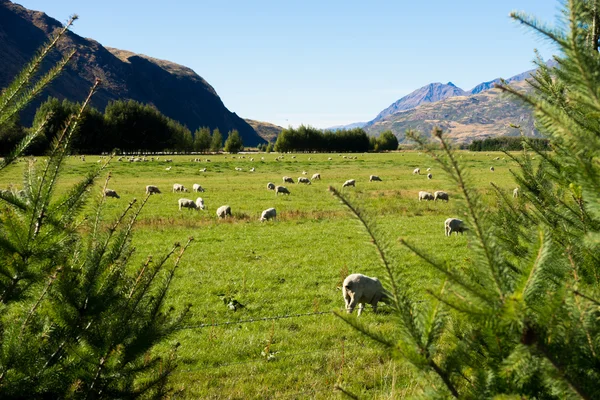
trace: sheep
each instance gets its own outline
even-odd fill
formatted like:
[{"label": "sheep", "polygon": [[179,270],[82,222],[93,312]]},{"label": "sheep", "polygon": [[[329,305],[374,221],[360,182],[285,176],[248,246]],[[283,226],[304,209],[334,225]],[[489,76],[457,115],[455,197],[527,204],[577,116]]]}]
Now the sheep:
[{"label": "sheep", "polygon": [[275,184],[271,182],[270,181],[267,185],[267,189],[270,190],[275,190]]},{"label": "sheep", "polygon": [[276,186],[275,188],[275,192],[277,196],[280,193],[289,195],[290,193],[288,189],[286,187],[282,186]]},{"label": "sheep", "polygon": [[431,194],[431,193],[424,191],[420,191],[418,196],[419,200],[419,201],[424,200],[428,201],[433,200],[434,200],[434,195]]},{"label": "sheep", "polygon": [[447,192],[441,191],[438,191],[434,192],[434,200],[437,201],[438,199],[443,200],[445,200],[447,203],[449,200],[449,196]]},{"label": "sheep", "polygon": [[413,170],[413,174],[420,174],[420,168],[416,168]]},{"label": "sheep", "polygon": [[172,168],[173,167],[169,167],[165,168],[166,171],[170,171]]},{"label": "sheep", "polygon": [[355,181],[354,179],[350,179],[345,182],[344,183],[342,187],[346,187],[350,186],[355,187]]},{"label": "sheep", "polygon": [[469,229],[464,226],[464,225],[462,220],[454,218],[447,218],[444,223],[445,227],[445,235],[450,237],[452,232],[456,232],[458,235],[459,231],[461,234],[465,231]]},{"label": "sheep", "polygon": [[201,172],[205,172],[208,170],[205,168],[198,170]]},{"label": "sheep", "polygon": [[309,173],[307,171],[303,171],[302,174],[302,175],[306,175]]},{"label": "sheep", "polygon": [[193,184],[193,191],[196,192],[205,192],[205,190],[200,186],[202,185],[197,184]]},{"label": "sheep", "polygon": [[431,168],[427,168],[427,170],[425,171],[430,172],[431,170]]},{"label": "sheep", "polygon": [[491,173],[492,172],[496,171],[495,170],[493,166],[491,167],[490,168]]},{"label": "sheep", "polygon": [[282,178],[284,183],[292,183],[293,185],[294,181],[293,178],[286,176],[285,176]]},{"label": "sheep", "polygon": [[369,304],[373,307],[373,311],[377,313],[377,306],[378,302],[387,300],[388,296],[381,283],[378,279],[366,276],[362,274],[351,274],[344,279],[342,291],[345,302],[345,306],[347,313],[351,314],[358,303],[359,305],[358,316],[360,316],[364,308],[365,303]]},{"label": "sheep", "polygon": [[146,194],[160,194],[161,192],[157,186],[151,185],[147,185],[146,188]]},{"label": "sheep", "polygon": [[235,170],[238,171],[243,171],[243,169],[239,167],[235,167]]},{"label": "sheep", "polygon": [[371,182],[376,181],[382,181],[380,177],[375,175],[370,175],[369,181]]},{"label": "sheep", "polygon": [[216,212],[217,216],[220,218],[225,218],[226,216],[230,216],[232,215],[231,211],[231,207],[229,205],[226,205],[219,207]]},{"label": "sheep", "polygon": [[311,180],[320,180],[321,178],[320,173],[316,173],[312,176]]},{"label": "sheep", "polygon": [[513,192],[513,198],[517,198],[519,195],[519,189],[518,187],[514,189]]},{"label": "sheep", "polygon": [[260,218],[260,222],[262,222],[267,221],[267,220],[276,218],[276,209],[274,208],[270,208],[263,211]]},{"label": "sheep", "polygon": [[173,193],[178,192],[189,192],[189,190],[182,185],[180,184],[175,183],[174,185],[173,183],[173,189],[172,191]]},{"label": "sheep", "polygon": [[428,179],[432,179],[432,175],[430,172],[427,176]]},{"label": "sheep", "polygon": [[311,182],[308,178],[304,177],[298,177],[298,184],[302,183],[310,185],[311,183]]},{"label": "sheep", "polygon": [[328,161],[332,161],[332,157],[328,157]]},{"label": "sheep", "polygon": [[255,168],[253,167],[248,171],[253,172],[255,172]]},{"label": "sheep", "polygon": [[201,197],[198,197],[195,202],[198,209],[205,210],[205,206],[204,201]]},{"label": "sheep", "polygon": [[188,208],[198,210],[198,207],[196,203],[192,200],[184,198],[180,198],[178,201],[179,207],[179,211],[181,211],[182,207],[184,208]]},{"label": "sheep", "polygon": [[105,197],[109,197],[120,198],[120,197],[115,190],[110,189],[106,188],[108,189],[105,189],[104,194]]}]

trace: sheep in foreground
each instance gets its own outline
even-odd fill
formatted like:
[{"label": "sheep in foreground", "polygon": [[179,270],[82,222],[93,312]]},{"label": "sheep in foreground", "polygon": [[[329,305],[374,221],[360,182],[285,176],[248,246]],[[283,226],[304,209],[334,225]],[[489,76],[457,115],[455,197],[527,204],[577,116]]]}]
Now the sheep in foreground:
[{"label": "sheep in foreground", "polygon": [[445,200],[447,203],[449,200],[449,196],[447,192],[441,191],[438,191],[434,192],[434,199],[436,202],[439,198],[439,200]]},{"label": "sheep in foreground", "polygon": [[277,196],[280,193],[289,195],[290,193],[288,189],[286,187],[282,186],[276,186],[275,188],[275,192]]},{"label": "sheep in foreground", "polygon": [[430,173],[428,173],[427,176],[428,179],[432,179],[432,174]]},{"label": "sheep in foreground", "polygon": [[382,181],[380,177],[375,175],[370,175],[369,181],[371,182],[376,181]]},{"label": "sheep in foreground", "polygon": [[275,219],[276,217],[276,209],[274,208],[270,208],[263,211],[260,218],[260,222],[262,222],[266,221],[270,219]]},{"label": "sheep in foreground", "polygon": [[298,184],[300,184],[301,183],[310,185],[311,183],[311,182],[308,178],[304,177],[298,177]]},{"label": "sheep in foreground", "polygon": [[320,180],[321,178],[320,173],[316,173],[314,174],[313,174],[312,178],[313,182],[315,180]]},{"label": "sheep in foreground", "polygon": [[434,195],[431,194],[431,193],[424,191],[420,191],[418,195],[419,201],[423,200],[427,201],[434,200]]},{"label": "sheep in foreground", "polygon": [[197,184],[193,184],[193,191],[196,192],[205,192],[205,190],[203,189],[201,185]]},{"label": "sheep in foreground", "polygon": [[204,210],[205,210],[205,206],[204,201],[201,197],[198,197],[196,200],[196,204],[199,209]]},{"label": "sheep in foreground", "polygon": [[519,195],[519,189],[518,187],[514,189],[513,192],[513,198],[517,198]]},{"label": "sheep in foreground", "polygon": [[413,174],[420,174],[420,168],[416,168],[413,170]]},{"label": "sheep in foreground", "polygon": [[461,234],[465,231],[469,229],[464,226],[464,225],[463,221],[459,219],[453,218],[447,218],[444,223],[445,227],[445,235],[450,237],[452,232],[456,232],[458,235],[459,231]]},{"label": "sheep in foreground", "polygon": [[173,193],[178,192],[188,192],[188,189],[183,186],[182,184],[176,184],[178,183],[174,184],[173,185]]},{"label": "sheep in foreground", "polygon": [[271,182],[270,181],[267,185],[267,189],[270,190],[275,190],[275,184]]},{"label": "sheep in foreground", "polygon": [[115,190],[109,189],[105,189],[104,194],[105,198],[106,197],[120,198],[120,197]]},{"label": "sheep in foreground", "polygon": [[294,181],[293,178],[286,176],[285,176],[282,178],[284,183],[292,183],[293,185]]},{"label": "sheep in foreground", "polygon": [[376,278],[369,277],[362,274],[352,274],[344,279],[342,291],[345,302],[345,308],[348,313],[352,313],[357,304],[359,303],[358,316],[360,316],[364,308],[365,303],[369,304],[373,307],[373,311],[377,313],[377,304],[381,301],[386,301],[388,297],[380,281]]},{"label": "sheep in foreground", "polygon": [[342,187],[348,187],[350,186],[355,187],[355,181],[354,179],[350,179],[345,182],[344,183]]},{"label": "sheep in foreground", "polygon": [[157,186],[151,185],[147,185],[146,188],[146,194],[160,194],[161,192]]},{"label": "sheep in foreground", "polygon": [[198,198],[195,203],[193,200],[192,200],[184,198],[180,198],[178,201],[179,207],[179,212],[183,208],[195,209],[196,210],[200,209],[204,209],[204,203],[202,198]]},{"label": "sheep in foreground", "polygon": [[219,207],[216,212],[217,216],[220,218],[225,218],[226,216],[230,216],[232,215],[231,211],[231,207],[229,205],[226,205]]}]

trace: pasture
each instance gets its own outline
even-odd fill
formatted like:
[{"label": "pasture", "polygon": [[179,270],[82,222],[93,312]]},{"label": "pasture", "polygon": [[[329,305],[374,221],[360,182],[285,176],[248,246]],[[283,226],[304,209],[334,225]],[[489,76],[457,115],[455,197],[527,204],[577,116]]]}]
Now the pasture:
[{"label": "pasture", "polygon": [[[140,216],[134,233],[135,259],[131,265],[137,266],[150,255],[158,256],[166,252],[174,242],[184,242],[192,235],[195,239],[182,261],[167,303],[178,309],[190,302],[193,306],[189,326],[170,339],[181,343],[178,352],[180,367],[172,377],[173,388],[184,398],[329,398],[343,396],[333,389],[336,383],[365,398],[401,398],[422,390],[406,365],[392,360],[389,353],[329,312],[343,309],[341,284],[346,275],[356,272],[379,277],[386,287],[385,273],[375,249],[361,225],[327,190],[329,185],[340,189],[347,179],[356,179],[356,186],[342,189],[375,220],[381,235],[389,239],[390,249],[398,262],[395,268],[408,270],[421,280],[434,279],[418,258],[399,245],[397,238],[402,237],[433,255],[461,265],[467,255],[467,236],[444,237],[444,219],[461,216],[456,208],[456,189],[432,159],[418,151],[380,154],[287,154],[278,162],[275,154],[161,156],[159,161],[137,162],[113,161],[109,167],[112,177],[108,187],[117,191],[121,199],[107,198],[105,221],[113,220],[132,198],[144,199],[146,184],[157,185],[163,193],[151,196]],[[471,180],[494,206],[489,182],[493,182],[511,194],[515,186],[509,170],[511,163],[500,153],[473,153],[459,152],[460,161],[467,167]],[[85,162],[71,156],[61,177],[60,188],[73,184],[97,162],[99,156],[87,156]],[[380,332],[393,334],[395,321],[384,307],[378,315],[367,308],[359,320]],[[0,178],[0,189],[11,184],[20,188],[25,162],[10,167]],[[417,201],[420,190],[430,191],[443,190],[450,194],[450,202]],[[178,209],[178,198],[204,198],[207,210]],[[282,176],[301,177],[304,170],[309,178],[318,172],[323,177],[310,185],[283,183]],[[226,204],[231,206],[233,217],[221,221],[215,216],[216,208]],[[277,209],[276,221],[259,222],[260,213],[271,206]],[[268,182],[286,186],[292,194],[277,195],[266,187]],[[173,183],[183,184],[190,193],[171,193]],[[235,299],[244,306],[233,311],[226,303]],[[192,193],[193,183],[201,184],[206,193]],[[93,196],[98,196],[104,179],[99,179]],[[380,176],[383,182],[368,182],[371,174]],[[412,174],[415,167],[421,168],[421,175]],[[428,166],[433,179],[426,178]]]}]

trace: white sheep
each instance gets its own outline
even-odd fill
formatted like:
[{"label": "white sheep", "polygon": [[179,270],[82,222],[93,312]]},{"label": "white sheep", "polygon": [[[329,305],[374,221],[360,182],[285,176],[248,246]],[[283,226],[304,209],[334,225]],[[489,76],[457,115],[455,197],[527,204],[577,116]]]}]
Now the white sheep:
[{"label": "white sheep", "polygon": [[166,171],[169,171],[173,168],[169,166],[170,167],[165,168]]},{"label": "white sheep", "polygon": [[513,192],[513,198],[517,198],[519,195],[519,189],[518,187],[514,189]]},{"label": "white sheep", "polygon": [[432,174],[430,173],[428,173],[427,177],[428,179],[432,179]]},{"label": "white sheep", "polygon": [[311,183],[311,182],[308,178],[304,177],[298,177],[298,184],[302,183],[310,185]]},{"label": "white sheep", "polygon": [[321,178],[320,173],[317,173],[313,174],[311,181],[312,180],[320,180]]},{"label": "white sheep", "polygon": [[230,216],[232,215],[230,206],[229,205],[225,205],[220,207],[219,207],[216,212],[217,216],[220,218],[225,218],[226,216]]},{"label": "white sheep", "polygon": [[239,167],[235,167],[235,170],[238,171],[243,171],[243,169]]},{"label": "white sheep", "polygon": [[260,218],[260,222],[262,222],[267,221],[267,220],[276,218],[276,209],[274,208],[270,208],[263,211]]},{"label": "white sheep", "polygon": [[382,181],[380,177],[375,175],[370,175],[369,181],[371,182],[376,181]]},{"label": "white sheep", "polygon": [[358,316],[360,316],[364,308],[364,303],[369,304],[373,307],[373,311],[377,313],[377,306],[378,302],[387,300],[388,296],[383,287],[380,281],[376,278],[369,277],[362,274],[351,274],[344,279],[342,291],[345,302],[345,308],[348,313],[352,313],[357,304],[359,303]]},{"label": "white sheep", "polygon": [[444,223],[445,227],[445,234],[446,236],[450,236],[452,232],[456,232],[458,235],[459,231],[461,234],[465,231],[469,229],[464,226],[464,225],[462,220],[454,218],[447,218]]},{"label": "white sheep", "polygon": [[424,191],[420,191],[418,195],[419,201],[423,200],[430,201],[430,200],[434,200],[434,195],[429,192]]},{"label": "white sheep", "polygon": [[120,197],[115,190],[110,189],[106,188],[108,189],[105,189],[104,194],[105,197],[109,197],[120,198]]},{"label": "white sheep", "polygon": [[416,168],[413,170],[413,174],[420,174],[420,168]]},{"label": "white sheep", "polygon": [[275,184],[271,182],[270,181],[267,185],[267,189],[270,190],[275,190]]},{"label": "white sheep", "polygon": [[431,168],[427,168],[427,170],[425,171],[430,172],[431,170]]},{"label": "white sheep", "polygon": [[198,210],[198,207],[196,203],[192,200],[184,198],[180,198],[178,201],[179,206],[179,210],[180,212],[182,208],[188,208]]},{"label": "white sheep", "polygon": [[255,168],[253,167],[248,171],[253,172],[255,172]]},{"label": "white sheep", "polygon": [[350,179],[345,182],[344,183],[342,187],[348,187],[350,186],[355,187],[355,181],[354,179]]},{"label": "white sheep", "polygon": [[173,185],[173,189],[172,191],[173,193],[178,192],[188,192],[188,189],[184,187],[184,185],[176,183],[174,184]]},{"label": "white sheep", "polygon": [[198,197],[195,202],[198,209],[205,210],[205,206],[204,201],[201,197]]},{"label": "white sheep", "polygon": [[434,192],[434,199],[436,202],[439,198],[439,200],[445,200],[447,203],[449,200],[449,196],[447,192],[441,191],[438,191]]},{"label": "white sheep", "polygon": [[493,166],[491,167],[490,168],[491,173],[492,172],[496,171],[495,170]]},{"label": "white sheep", "polygon": [[208,170],[205,168],[198,170],[201,172],[205,172]]},{"label": "white sheep", "polygon": [[307,171],[303,171],[302,174],[302,175],[306,175],[309,173]]},{"label": "white sheep", "polygon": [[203,189],[201,185],[197,184],[193,184],[193,191],[196,192],[205,192],[205,190]]},{"label": "white sheep", "polygon": [[160,194],[161,192],[157,186],[151,185],[147,185],[146,188],[146,194]]},{"label": "white sheep", "polygon": [[286,187],[282,186],[276,186],[275,188],[275,192],[277,196],[280,193],[290,195],[290,193],[288,189]]},{"label": "white sheep", "polygon": [[282,179],[284,183],[292,183],[293,185],[294,181],[293,178],[286,176],[285,175]]}]

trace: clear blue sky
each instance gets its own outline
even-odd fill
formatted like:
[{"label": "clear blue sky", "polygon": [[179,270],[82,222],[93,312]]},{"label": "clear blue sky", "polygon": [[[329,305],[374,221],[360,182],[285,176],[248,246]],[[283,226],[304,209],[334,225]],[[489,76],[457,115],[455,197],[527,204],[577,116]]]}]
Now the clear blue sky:
[{"label": "clear blue sky", "polygon": [[24,7],[42,11],[63,22],[74,12],[81,16],[72,30],[79,35],[95,39],[101,44],[172,61],[190,67],[213,86],[227,107],[242,117],[271,122],[282,126],[307,124],[321,128],[371,119],[396,100],[418,88],[432,82],[452,82],[466,91],[479,83],[499,77],[507,78],[532,68],[533,50],[537,47],[547,60],[555,50],[546,42],[509,19],[508,15],[511,10],[522,10],[553,24],[559,11],[559,0],[385,0],[231,0],[227,1],[185,0],[118,0],[16,0]]}]

